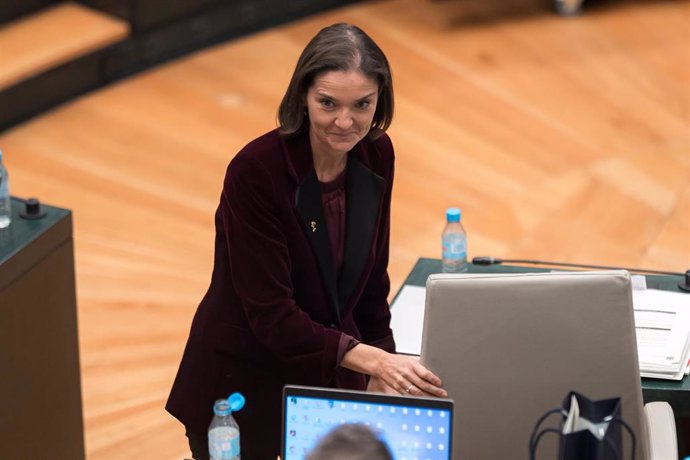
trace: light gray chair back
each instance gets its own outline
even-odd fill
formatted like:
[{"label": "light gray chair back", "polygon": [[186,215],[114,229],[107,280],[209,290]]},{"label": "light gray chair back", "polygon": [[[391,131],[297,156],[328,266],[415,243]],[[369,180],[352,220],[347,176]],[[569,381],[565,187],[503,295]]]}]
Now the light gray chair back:
[{"label": "light gray chair back", "polygon": [[[456,420],[454,432],[454,460],[494,459],[529,459],[528,443],[535,423],[547,410],[559,407],[569,391],[577,391],[592,399],[622,397],[622,415],[637,434],[637,460],[647,460],[647,438],[643,421],[643,407],[629,273],[622,271],[605,272],[534,273],[494,275],[433,275],[428,279],[421,361],[441,377],[449,394],[456,404]],[[556,440],[549,435],[540,443],[538,459],[554,459],[558,450]],[[624,431],[625,459],[630,459],[629,437]]]}]

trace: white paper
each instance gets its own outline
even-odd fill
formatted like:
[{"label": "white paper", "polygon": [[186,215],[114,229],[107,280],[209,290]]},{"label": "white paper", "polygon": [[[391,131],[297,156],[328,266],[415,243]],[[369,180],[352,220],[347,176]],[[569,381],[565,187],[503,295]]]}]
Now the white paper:
[{"label": "white paper", "polygon": [[643,275],[631,275],[630,280],[631,278],[631,285],[633,290],[636,291],[643,291],[647,289],[646,282],[646,277]]},{"label": "white paper", "polygon": [[416,355],[421,355],[421,342],[423,330],[425,304],[426,288],[421,286],[404,285],[393,303],[391,307],[391,326],[396,344],[397,353]]},{"label": "white paper", "polygon": [[639,362],[642,376],[680,380],[685,375],[690,357],[690,295],[666,291],[649,289],[642,291],[633,291],[633,298]]}]

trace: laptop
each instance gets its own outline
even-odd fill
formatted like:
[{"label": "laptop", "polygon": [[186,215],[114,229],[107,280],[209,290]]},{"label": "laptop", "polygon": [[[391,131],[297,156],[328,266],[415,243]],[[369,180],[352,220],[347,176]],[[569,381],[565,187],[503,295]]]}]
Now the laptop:
[{"label": "laptop", "polygon": [[452,436],[454,416],[454,402],[449,399],[396,396],[358,391],[287,385],[283,389],[283,406],[281,459],[286,460],[303,460],[325,435],[340,424],[357,423],[371,427],[388,446],[395,460],[450,460],[452,453]]}]

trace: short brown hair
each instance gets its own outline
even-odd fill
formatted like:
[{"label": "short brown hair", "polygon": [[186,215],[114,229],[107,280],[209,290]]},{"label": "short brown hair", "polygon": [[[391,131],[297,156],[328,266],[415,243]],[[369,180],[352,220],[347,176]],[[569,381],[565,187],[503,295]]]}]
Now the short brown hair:
[{"label": "short brown hair", "polygon": [[304,130],[308,122],[305,116],[305,107],[306,93],[316,77],[325,72],[356,70],[377,82],[379,88],[378,101],[372,124],[371,131],[384,131],[391,125],[394,109],[394,102],[391,71],[387,58],[375,42],[359,27],[344,23],[338,23],[322,29],[307,45],[299,58],[288,87],[279,107],[277,117],[281,133],[288,136],[294,135]]},{"label": "short brown hair", "polygon": [[392,454],[384,442],[378,438],[374,432],[367,426],[360,424],[343,424],[334,429],[320,441],[316,447],[312,450],[306,458],[306,460],[393,460]]}]

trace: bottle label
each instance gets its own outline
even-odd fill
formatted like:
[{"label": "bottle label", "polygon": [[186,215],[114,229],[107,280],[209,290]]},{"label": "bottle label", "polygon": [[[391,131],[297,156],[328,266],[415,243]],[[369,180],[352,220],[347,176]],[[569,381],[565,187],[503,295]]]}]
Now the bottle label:
[{"label": "bottle label", "polygon": [[443,259],[450,260],[466,260],[466,239],[463,237],[459,237],[455,235],[450,235],[443,238],[442,243],[442,255]]},{"label": "bottle label", "polygon": [[9,191],[8,188],[8,179],[7,175],[0,171],[0,199],[5,197],[8,196]]},{"label": "bottle label", "polygon": [[235,427],[222,426],[220,427],[216,427],[209,431],[209,454],[212,459],[225,460],[232,460],[240,458],[240,441],[239,432]]}]

